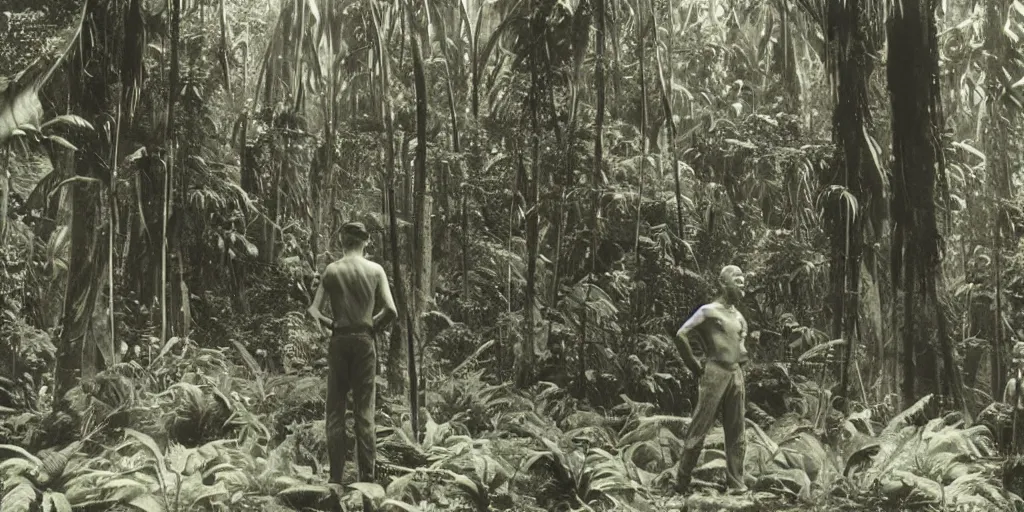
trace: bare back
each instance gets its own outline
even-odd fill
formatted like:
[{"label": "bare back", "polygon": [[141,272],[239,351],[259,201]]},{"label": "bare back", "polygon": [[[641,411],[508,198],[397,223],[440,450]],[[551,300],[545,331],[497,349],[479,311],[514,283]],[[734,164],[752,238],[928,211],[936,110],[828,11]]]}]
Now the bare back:
[{"label": "bare back", "polygon": [[378,264],[359,256],[350,255],[332,263],[326,268],[323,283],[324,291],[329,295],[334,325],[338,327],[374,327],[373,316],[382,300],[382,292],[387,292],[388,286],[383,268]]},{"label": "bare back", "polygon": [[747,326],[745,319],[741,313],[716,302],[701,307],[696,315],[703,318],[693,329],[698,331],[704,340],[706,358],[730,364],[739,363],[746,363],[748,359],[748,352],[745,346],[745,341]]}]

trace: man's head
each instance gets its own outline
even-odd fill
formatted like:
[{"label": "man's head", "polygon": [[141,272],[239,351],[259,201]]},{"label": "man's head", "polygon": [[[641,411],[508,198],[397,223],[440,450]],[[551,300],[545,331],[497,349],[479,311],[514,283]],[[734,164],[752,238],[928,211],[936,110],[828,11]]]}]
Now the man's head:
[{"label": "man's head", "polygon": [[719,277],[719,285],[726,298],[731,302],[737,302],[743,298],[745,286],[745,277],[742,270],[738,266],[732,265],[728,265],[722,268]]},{"label": "man's head", "polygon": [[364,225],[359,222],[349,222],[342,226],[341,230],[342,234],[341,240],[343,250],[347,251],[354,250],[362,250],[366,245],[369,235]]}]

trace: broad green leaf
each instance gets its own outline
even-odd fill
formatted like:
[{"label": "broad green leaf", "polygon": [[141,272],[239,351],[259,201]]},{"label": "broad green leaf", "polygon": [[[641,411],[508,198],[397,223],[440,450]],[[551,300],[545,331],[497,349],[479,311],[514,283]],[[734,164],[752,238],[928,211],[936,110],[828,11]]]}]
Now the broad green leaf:
[{"label": "broad green leaf", "polygon": [[47,201],[64,186],[74,183],[93,184],[102,185],[102,181],[97,179],[83,176],[74,176],[74,177],[63,180],[53,188],[54,189],[47,194]]},{"label": "broad green leaf", "polygon": [[160,359],[172,350],[174,346],[178,344],[181,340],[181,337],[175,336],[169,339],[164,345],[161,349],[157,357],[153,361]]},{"label": "broad green leaf", "polygon": [[34,464],[30,461],[24,458],[12,458],[0,463],[0,475],[6,476],[13,473],[18,474],[35,470],[38,470],[38,466]]},{"label": "broad green leaf", "polygon": [[93,130],[94,128],[90,123],[83,118],[79,116],[71,114],[59,115],[43,123],[40,127],[41,130],[51,126],[60,124],[87,130]]},{"label": "broad green leaf", "polygon": [[[18,483],[11,488],[2,498],[2,508],[3,512],[30,512],[37,499],[36,491],[31,482],[23,478],[17,478]],[[9,482],[5,482],[5,487],[7,486]]]},{"label": "broad green leaf", "polygon": [[384,488],[378,484],[374,483],[356,482],[348,486],[357,491],[364,496],[369,498],[376,503],[382,501],[386,496],[386,492]]},{"label": "broad green leaf", "polygon": [[37,457],[33,455],[24,449],[18,446],[6,444],[2,444],[4,445],[0,445],[0,450],[8,450],[16,453],[25,459],[38,467],[42,467],[42,461]]},{"label": "broad green leaf", "polygon": [[78,147],[71,143],[71,142],[60,136],[54,135],[50,135],[46,137],[49,140],[72,151],[78,151]]},{"label": "broad green leaf", "polygon": [[17,79],[6,83],[0,93],[0,144],[6,142],[8,138],[18,135],[14,133],[23,125],[36,122],[43,114],[43,109],[38,94],[37,84],[29,83],[22,83]]},{"label": "broad green leaf", "polygon": [[200,503],[204,500],[209,499],[212,501],[219,496],[228,497],[228,492],[225,486],[222,482],[218,482],[211,486],[204,485],[197,474],[194,479],[190,479],[190,493],[191,501],[188,505],[191,509],[199,508]]},{"label": "broad green leaf", "polygon": [[158,473],[162,472],[166,470],[166,466],[163,454],[162,452],[154,440],[150,436],[127,427],[124,431],[126,435],[132,437],[145,447],[156,460]]},{"label": "broad green leaf", "polygon": [[128,504],[144,512],[164,512],[165,508],[161,502],[157,500],[154,495],[143,495],[145,496],[140,496],[132,500]]}]

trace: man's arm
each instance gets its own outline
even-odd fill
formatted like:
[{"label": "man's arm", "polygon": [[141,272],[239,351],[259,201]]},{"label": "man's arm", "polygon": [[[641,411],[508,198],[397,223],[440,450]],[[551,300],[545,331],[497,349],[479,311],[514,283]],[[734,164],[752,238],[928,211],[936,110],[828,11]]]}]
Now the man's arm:
[{"label": "man's arm", "polygon": [[382,267],[378,267],[377,294],[383,303],[381,309],[373,318],[373,330],[377,331],[397,318],[397,309],[394,303],[386,273]]},{"label": "man's arm", "polygon": [[330,301],[329,297],[325,297],[323,284],[327,274],[325,269],[325,273],[321,276],[312,304],[307,308],[307,312],[323,326],[330,330],[333,326],[333,321],[322,313],[322,307],[326,299],[327,304],[330,305]]},{"label": "man's arm", "polygon": [[676,345],[684,363],[695,375],[700,375],[704,369],[694,355],[692,349],[688,335],[694,329],[701,325],[706,317],[703,305],[683,324],[676,334]]}]

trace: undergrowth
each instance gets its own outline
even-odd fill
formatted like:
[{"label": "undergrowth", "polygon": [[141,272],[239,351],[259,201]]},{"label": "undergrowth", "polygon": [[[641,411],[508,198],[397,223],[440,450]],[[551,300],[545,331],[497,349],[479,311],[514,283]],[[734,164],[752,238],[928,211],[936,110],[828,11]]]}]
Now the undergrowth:
[{"label": "undergrowth", "polygon": [[[378,481],[340,487],[328,485],[323,415],[324,378],[316,373],[271,375],[238,361],[252,356],[178,343],[147,364],[124,363],[83,382],[69,396],[79,434],[76,441],[26,450],[36,436],[18,429],[1,448],[0,476],[4,490],[0,512],[47,510],[325,510],[354,509],[365,495],[381,510],[535,511],[682,509],[684,500],[670,491],[689,419],[656,413],[654,405],[621,397],[621,404],[604,413],[592,411],[555,384],[543,383],[525,391],[485,382],[483,372],[472,368],[432,379],[417,441],[404,405],[386,396],[378,414]],[[810,510],[820,508],[860,510],[1013,510],[1024,502],[1000,486],[1000,467],[989,431],[983,425],[966,428],[958,414],[934,415],[930,396],[890,419],[865,409],[842,420],[839,434],[829,441],[820,423],[820,402],[812,400],[775,420],[767,430],[748,420],[747,468],[757,510]],[[724,439],[720,428],[711,431],[695,477],[705,488],[689,500],[692,509],[729,500],[716,494],[724,483]],[[14,423],[37,426],[52,413],[44,403],[38,410],[19,413]]]}]

